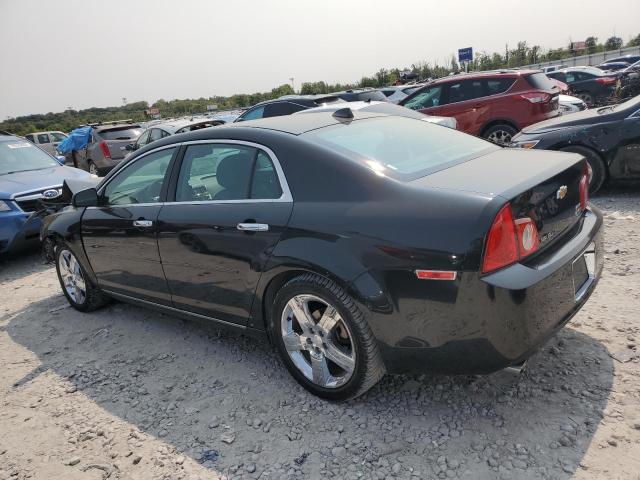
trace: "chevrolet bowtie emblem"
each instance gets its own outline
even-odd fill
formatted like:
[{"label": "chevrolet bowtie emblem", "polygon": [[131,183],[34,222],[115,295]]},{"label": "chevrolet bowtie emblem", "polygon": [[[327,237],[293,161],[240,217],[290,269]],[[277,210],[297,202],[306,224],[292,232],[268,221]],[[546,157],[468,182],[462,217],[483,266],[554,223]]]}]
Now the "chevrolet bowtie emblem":
[{"label": "chevrolet bowtie emblem", "polygon": [[565,198],[567,194],[568,188],[566,185],[562,185],[557,191],[556,194],[556,199],[561,200]]}]

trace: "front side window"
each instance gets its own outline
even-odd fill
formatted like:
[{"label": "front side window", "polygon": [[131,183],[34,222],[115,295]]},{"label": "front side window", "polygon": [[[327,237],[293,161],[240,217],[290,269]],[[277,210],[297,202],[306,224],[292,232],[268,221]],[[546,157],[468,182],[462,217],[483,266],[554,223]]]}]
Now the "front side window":
[{"label": "front side window", "polygon": [[159,129],[152,129],[150,135],[149,142],[153,142],[158,140],[162,138],[162,131]]},{"label": "front side window", "polygon": [[61,142],[67,138],[68,137],[60,132],[51,132],[50,135],[52,139],[53,142]]},{"label": "front side window", "polygon": [[263,118],[264,112],[264,106],[261,106],[249,111],[238,120],[245,121],[257,119]]},{"label": "front side window", "polygon": [[30,134],[26,134],[28,135],[25,135],[25,137],[28,141],[33,142],[34,142],[34,135]]},{"label": "front side window", "polygon": [[212,144],[191,145],[186,149],[180,170],[176,192],[176,202],[201,201],[248,200],[251,199],[278,199],[282,193],[274,166],[267,154],[256,148],[242,145]]},{"label": "front side window", "polygon": [[138,138],[137,143],[138,148],[145,146],[149,142],[150,130],[147,130]]},{"label": "front side window", "polygon": [[438,85],[421,91],[404,103],[404,106],[413,110],[419,110],[439,106],[442,90],[442,86]]},{"label": "front side window", "polygon": [[37,137],[38,143],[41,144],[49,143],[49,136],[46,134],[38,134]]},{"label": "front side window", "polygon": [[163,182],[175,148],[169,148],[142,157],[118,173],[106,186],[102,193],[101,204],[108,205],[118,205],[148,203],[154,203],[159,202]]}]

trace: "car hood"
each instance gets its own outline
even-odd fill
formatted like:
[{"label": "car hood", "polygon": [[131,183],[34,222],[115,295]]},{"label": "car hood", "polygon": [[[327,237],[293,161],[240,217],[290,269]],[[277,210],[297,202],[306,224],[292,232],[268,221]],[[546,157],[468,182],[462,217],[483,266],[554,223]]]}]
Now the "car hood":
[{"label": "car hood", "polygon": [[606,122],[610,114],[599,114],[597,109],[590,109],[581,112],[577,112],[561,116],[534,124],[523,129],[521,133],[530,134],[544,133],[560,129],[596,123]]},{"label": "car hood", "polygon": [[13,195],[23,192],[35,191],[53,186],[61,186],[66,179],[87,179],[92,178],[90,174],[82,170],[70,167],[62,166],[56,166],[39,170],[19,172],[4,175],[0,175],[0,199],[8,199]]}]

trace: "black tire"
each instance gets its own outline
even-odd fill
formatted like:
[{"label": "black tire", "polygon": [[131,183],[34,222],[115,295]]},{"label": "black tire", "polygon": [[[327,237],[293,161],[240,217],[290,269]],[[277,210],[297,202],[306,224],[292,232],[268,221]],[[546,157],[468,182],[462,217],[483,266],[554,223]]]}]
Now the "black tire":
[{"label": "black tire", "polygon": [[498,124],[492,126],[485,130],[482,136],[486,139],[490,141],[499,145],[505,146],[509,144],[513,136],[518,132],[516,128],[508,124]]},{"label": "black tire", "polygon": [[[328,279],[314,274],[303,274],[287,282],[276,294],[270,320],[271,337],[285,365],[293,377],[306,389],[315,395],[330,400],[346,400],[360,396],[377,383],[385,375],[385,369],[376,340],[364,316],[352,298],[340,287]],[[323,387],[306,377],[302,371],[297,367],[285,346],[282,331],[283,314],[289,301],[300,295],[304,295],[317,297],[335,309],[346,326],[349,336],[351,352],[355,352],[353,371],[343,385],[332,387]]]},{"label": "black tire", "polygon": [[591,93],[587,92],[577,92],[575,95],[576,97],[581,99],[582,100],[590,107],[594,105],[595,101],[594,102],[594,97]]},{"label": "black tire", "polygon": [[[57,275],[64,295],[71,306],[77,310],[83,312],[89,312],[100,308],[109,303],[109,298],[104,294],[88,280],[88,276],[85,270],[75,256],[71,249],[65,243],[61,243],[57,245],[55,252],[55,262]],[[67,253],[70,254],[77,263],[83,279],[84,287],[84,295],[80,296],[76,292],[73,296],[66,287],[63,278],[64,273],[61,270],[61,257]],[[77,294],[79,298],[74,298]]]},{"label": "black tire", "polygon": [[[89,160],[88,163],[88,172],[94,174],[101,177],[100,170],[97,166],[93,161]],[[92,167],[93,167],[94,171],[92,171]]]},{"label": "black tire", "polygon": [[591,170],[591,175],[589,185],[589,193],[592,194],[597,192],[602,186],[607,178],[607,172],[605,164],[599,154],[589,148],[578,145],[572,145],[561,148],[560,150],[566,152],[570,152],[579,154],[586,158],[587,161]]}]

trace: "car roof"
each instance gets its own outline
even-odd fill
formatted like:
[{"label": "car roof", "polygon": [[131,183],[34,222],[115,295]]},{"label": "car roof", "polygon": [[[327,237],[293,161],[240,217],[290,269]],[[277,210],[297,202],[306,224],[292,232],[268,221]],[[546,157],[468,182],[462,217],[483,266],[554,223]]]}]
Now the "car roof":
[{"label": "car roof", "polygon": [[102,131],[115,130],[129,128],[141,128],[139,124],[133,124],[135,123],[127,124],[129,123],[125,123],[121,124],[117,124],[99,125],[93,126],[94,130],[96,130],[98,133]]},{"label": "car roof", "polygon": [[65,133],[58,130],[48,130],[50,131],[46,131],[30,132],[29,135],[47,134],[52,133],[60,133],[64,134]]},{"label": "car roof", "polygon": [[165,122],[156,123],[148,127],[148,129],[156,128],[160,128],[165,130],[171,133],[174,133],[178,130],[187,126],[200,124],[203,123],[213,123],[222,121],[217,119],[202,117],[197,118],[185,118],[172,120]]},{"label": "car roof", "polygon": [[318,94],[316,95],[287,95],[279,97],[275,99],[268,100],[258,103],[246,108],[248,109],[273,103],[286,101],[294,103],[298,102],[303,105],[311,105],[320,100],[324,100],[327,102],[340,102],[344,101],[340,99],[333,94]]},{"label": "car roof", "polygon": [[422,85],[430,85],[450,82],[457,81],[461,79],[469,79],[491,77],[514,77],[523,76],[538,73],[542,73],[542,71],[538,69],[522,69],[518,70],[512,69],[506,69],[502,70],[482,71],[466,73],[462,72],[461,73],[439,78]]},{"label": "car roof", "polygon": [[[345,119],[334,116],[335,112],[327,111],[320,111],[301,115],[296,114],[266,118],[247,121],[222,126],[215,130],[243,128],[252,128],[272,130],[295,135],[300,135],[309,131],[345,122]],[[355,102],[350,102],[342,109],[350,109],[354,117],[348,121],[360,120],[368,118],[383,117],[388,117],[391,115],[375,112],[362,112],[357,109],[351,110],[349,106]]]}]

